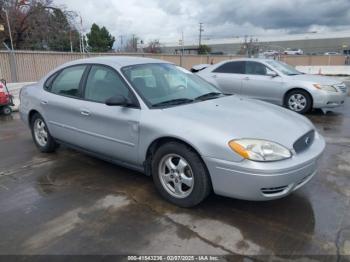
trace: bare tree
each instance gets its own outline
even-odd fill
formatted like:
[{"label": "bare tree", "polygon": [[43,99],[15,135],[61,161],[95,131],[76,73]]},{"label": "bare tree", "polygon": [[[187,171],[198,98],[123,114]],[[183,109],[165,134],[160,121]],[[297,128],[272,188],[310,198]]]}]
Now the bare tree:
[{"label": "bare tree", "polygon": [[[78,47],[79,35],[73,22],[76,16],[75,12],[69,11],[62,7],[61,8],[54,6],[52,0],[0,0],[0,8],[5,8],[9,14],[9,18],[12,31],[12,36],[15,49],[43,49],[68,51],[73,43]],[[0,35],[0,41],[9,42],[9,33],[6,26],[6,31]],[[5,18],[3,12],[0,13],[0,25],[4,22]]]},{"label": "bare tree", "polygon": [[161,53],[161,45],[159,40],[157,39],[149,42],[147,47],[143,50],[147,53]]}]

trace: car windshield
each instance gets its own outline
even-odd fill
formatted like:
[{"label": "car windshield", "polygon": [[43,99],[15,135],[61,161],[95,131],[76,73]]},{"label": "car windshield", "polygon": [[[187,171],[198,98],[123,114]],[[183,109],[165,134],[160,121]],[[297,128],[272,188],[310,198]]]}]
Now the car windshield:
[{"label": "car windshield", "polygon": [[292,76],[293,75],[298,75],[302,74],[301,72],[297,70],[293,67],[285,63],[278,61],[274,60],[270,60],[266,62],[268,64],[277,70],[286,75]]},{"label": "car windshield", "polygon": [[153,63],[151,64],[142,64],[129,66],[122,68],[122,72],[138,93],[145,101],[147,105],[154,108],[172,106],[217,98],[223,95],[217,88],[199,77],[180,67],[170,64]]}]

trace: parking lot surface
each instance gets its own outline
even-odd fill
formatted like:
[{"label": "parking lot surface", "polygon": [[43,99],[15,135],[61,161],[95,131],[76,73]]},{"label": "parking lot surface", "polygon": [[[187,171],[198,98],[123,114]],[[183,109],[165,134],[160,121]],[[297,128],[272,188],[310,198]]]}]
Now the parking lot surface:
[{"label": "parking lot surface", "polygon": [[250,257],[256,255],[331,255],[320,259],[337,261],[339,255],[350,255],[350,98],[345,106],[325,115],[318,111],[307,115],[327,141],[327,148],[320,162],[319,173],[310,183],[290,196],[283,199],[267,202],[248,202],[211,195],[207,200],[197,207],[189,209],[178,208],[161,199],[154,187],[151,178],[63,147],[54,154],[40,154],[33,144],[29,130],[19,119],[18,113],[8,117],[0,117],[0,254],[202,254],[238,254]]}]

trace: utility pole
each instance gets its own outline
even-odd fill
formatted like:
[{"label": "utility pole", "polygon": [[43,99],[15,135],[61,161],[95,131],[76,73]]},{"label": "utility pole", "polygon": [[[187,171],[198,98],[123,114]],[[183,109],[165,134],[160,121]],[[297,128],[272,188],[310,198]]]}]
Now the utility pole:
[{"label": "utility pole", "polygon": [[181,40],[182,44],[182,55],[184,55],[184,33],[182,30],[182,42]]},{"label": "utility pole", "polygon": [[83,25],[83,21],[81,15],[79,15],[80,17],[80,21],[81,31],[80,35],[81,39],[81,52],[84,53],[85,53],[85,45],[84,40]]},{"label": "utility pole", "polygon": [[69,33],[70,41],[70,45],[71,53],[73,53],[73,49],[72,36],[72,31],[71,28]]},{"label": "utility pole", "polygon": [[[133,45],[133,51],[135,52],[135,49],[136,49],[137,52],[137,46],[135,45],[135,34],[132,35],[132,45]],[[136,47],[136,48],[135,48]]]},{"label": "utility pole", "polygon": [[199,23],[199,48],[200,50],[202,43],[201,45],[202,39],[202,32],[204,31],[203,27],[203,23]]},{"label": "utility pole", "polygon": [[4,8],[1,9],[5,12],[7,22],[8,28],[10,39],[11,46],[11,50],[14,51],[14,49],[12,35],[10,24],[7,10]]},{"label": "utility pole", "polygon": [[120,52],[124,51],[123,50],[123,35],[119,35],[120,39]]}]

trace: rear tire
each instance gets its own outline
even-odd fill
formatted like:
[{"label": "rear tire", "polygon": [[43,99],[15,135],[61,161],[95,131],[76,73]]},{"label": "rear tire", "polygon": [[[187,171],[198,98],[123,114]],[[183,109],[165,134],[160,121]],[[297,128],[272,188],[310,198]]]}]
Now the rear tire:
[{"label": "rear tire", "polygon": [[286,95],[285,104],[285,106],[289,109],[297,113],[304,114],[312,110],[312,99],[309,93],[303,90],[295,90],[290,92]]},{"label": "rear tire", "polygon": [[178,142],[170,142],[163,145],[157,150],[152,158],[152,174],[153,180],[157,189],[163,198],[176,205],[182,207],[192,207],[197,205],[207,197],[211,191],[211,184],[209,174],[205,165],[199,155],[189,147]]},{"label": "rear tire", "polygon": [[42,116],[37,113],[36,112],[31,119],[30,124],[31,131],[33,139],[35,144],[41,152],[46,153],[50,153],[55,151],[58,147],[58,145],[54,139],[50,134],[48,129],[46,123],[42,117]]}]

